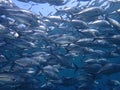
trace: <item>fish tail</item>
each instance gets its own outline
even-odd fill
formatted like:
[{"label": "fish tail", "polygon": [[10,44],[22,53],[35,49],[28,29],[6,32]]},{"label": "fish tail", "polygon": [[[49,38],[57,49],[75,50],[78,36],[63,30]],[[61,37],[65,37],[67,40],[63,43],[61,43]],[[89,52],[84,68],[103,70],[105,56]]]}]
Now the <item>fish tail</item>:
[{"label": "fish tail", "polygon": [[79,69],[79,67],[74,63],[73,62],[74,69],[75,67],[74,73],[76,73]]},{"label": "fish tail", "polygon": [[71,19],[75,18],[76,15],[71,13]]},{"label": "fish tail", "polygon": [[93,42],[102,38],[95,37],[94,39],[93,37]]}]

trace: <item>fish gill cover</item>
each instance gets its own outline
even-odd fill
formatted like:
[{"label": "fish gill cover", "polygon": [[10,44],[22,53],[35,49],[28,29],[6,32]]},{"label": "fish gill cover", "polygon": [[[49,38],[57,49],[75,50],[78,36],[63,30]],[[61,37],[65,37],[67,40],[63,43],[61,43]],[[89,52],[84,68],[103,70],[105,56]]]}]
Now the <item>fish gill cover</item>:
[{"label": "fish gill cover", "polygon": [[[120,90],[120,76],[119,78],[120,72],[120,0],[19,0],[19,3],[15,3],[10,0],[0,0],[0,90]],[[39,14],[33,13],[31,10],[34,5],[43,4],[47,4],[51,5],[47,8],[54,7],[54,11],[47,15],[42,14],[40,11]],[[29,9],[23,9],[18,5],[20,2],[27,3],[33,3]],[[69,2],[71,2],[71,7],[66,7]],[[75,2],[77,4],[72,6]]]}]

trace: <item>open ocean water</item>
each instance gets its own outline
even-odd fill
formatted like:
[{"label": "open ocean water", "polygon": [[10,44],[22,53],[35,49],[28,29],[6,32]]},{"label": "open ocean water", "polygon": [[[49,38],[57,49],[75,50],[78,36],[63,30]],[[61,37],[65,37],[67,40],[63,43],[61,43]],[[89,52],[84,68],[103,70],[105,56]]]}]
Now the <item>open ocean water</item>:
[{"label": "open ocean water", "polygon": [[120,90],[120,28],[120,0],[0,0],[0,90]]}]

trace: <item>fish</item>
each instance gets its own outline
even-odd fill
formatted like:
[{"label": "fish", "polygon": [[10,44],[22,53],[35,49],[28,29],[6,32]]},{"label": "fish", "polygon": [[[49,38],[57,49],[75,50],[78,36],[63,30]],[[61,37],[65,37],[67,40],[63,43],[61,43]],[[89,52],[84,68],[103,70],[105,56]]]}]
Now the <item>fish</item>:
[{"label": "fish", "polygon": [[32,66],[36,65],[39,65],[38,61],[35,61],[35,59],[33,59],[25,57],[26,58],[22,58],[15,60],[15,63],[19,65],[24,67],[34,65]]},{"label": "fish", "polygon": [[95,19],[97,17],[102,15],[103,14],[103,10],[101,8],[97,7],[89,7],[91,8],[87,8],[77,13],[73,14],[73,18],[77,18],[82,20],[85,21],[89,21],[90,20],[91,21]]},{"label": "fish", "polygon": [[89,24],[90,26],[96,29],[103,28],[110,28],[111,26],[111,25],[108,21],[104,20],[97,20]]},{"label": "fish", "polygon": [[78,78],[70,77],[63,77],[59,80],[50,80],[50,82],[56,85],[65,86],[69,87],[72,86],[77,85],[78,82],[79,84],[79,79]]},{"label": "fish", "polygon": [[94,38],[94,41],[96,39],[97,41],[97,39],[101,40],[105,40],[109,42],[110,43],[114,44],[119,45],[119,42],[116,41],[119,41],[119,35],[114,35],[110,37],[106,37]]},{"label": "fish", "polygon": [[83,38],[79,39],[77,42],[74,42],[78,45],[85,47],[86,45],[86,47],[91,46],[92,46],[93,42],[94,39],[92,38]]},{"label": "fish", "polygon": [[45,90],[60,90],[56,87],[55,86],[55,85],[50,82],[48,82],[44,84],[40,87],[40,89]]},{"label": "fish", "polygon": [[108,80],[108,83],[107,84],[111,86],[117,86],[118,85],[119,87],[120,83],[118,80]]},{"label": "fish", "polygon": [[[37,0],[33,2],[40,3],[46,3],[48,1],[46,0],[42,0],[40,1]],[[26,3],[31,1],[33,0],[20,0],[18,1],[25,2],[26,2]]]},{"label": "fish", "polygon": [[86,71],[87,73],[92,74],[97,74],[102,67],[102,65],[100,64],[95,63],[95,64],[86,65],[81,68],[82,69]]},{"label": "fish", "polygon": [[119,81],[117,80],[109,80],[108,79],[107,84],[110,89],[114,89],[115,90],[119,89]]},{"label": "fish", "polygon": [[[3,11],[1,14],[1,15],[5,15],[10,17],[13,18],[15,19],[13,20],[15,20],[21,24],[24,24],[29,26],[35,24],[33,25],[37,24],[35,25],[39,24],[37,22],[37,17],[30,12],[25,10],[22,10],[17,7],[15,10],[14,7],[6,6],[8,7],[4,6],[0,6],[1,7],[1,11]],[[16,12],[17,12],[17,13],[16,14]],[[18,15],[18,13],[19,13],[19,14]],[[22,20],[22,18],[23,18],[23,19]],[[35,20],[35,18],[36,18],[36,19]],[[26,20],[25,21],[25,19],[26,19]],[[33,22],[34,22],[34,23],[33,24]],[[30,25],[30,23],[31,23],[31,24]]]},{"label": "fish", "polygon": [[62,45],[66,44],[69,44],[76,41],[76,38],[74,36],[63,34],[62,36],[54,39],[53,42],[57,43],[58,44],[62,44],[60,45],[64,44]]},{"label": "fish", "polygon": [[67,4],[69,1],[70,0],[59,0],[56,2],[55,0],[51,1],[53,0],[48,0],[48,2],[50,5],[54,5],[59,6]]},{"label": "fish", "polygon": [[114,27],[119,31],[120,29],[119,24],[120,26],[120,23],[117,21],[111,18],[106,18],[110,24]]},{"label": "fish", "polygon": [[84,61],[85,63],[89,65],[92,64],[97,64],[97,63],[102,65],[102,66],[110,62],[108,61],[104,58],[100,58],[102,59],[88,59]]},{"label": "fish", "polygon": [[63,14],[71,15],[75,13],[76,13],[80,12],[78,11],[81,10],[81,6],[80,8],[78,7],[64,7],[64,9],[59,9],[55,8],[56,12],[55,15],[65,15]]},{"label": "fish", "polygon": [[109,63],[107,64],[100,69],[97,73],[99,74],[108,75],[114,74],[119,72],[119,70],[120,64],[114,63]]},{"label": "fish", "polygon": [[12,73],[0,73],[0,84],[4,85],[7,84],[19,84],[23,82],[24,80],[24,78],[23,78],[19,75]]},{"label": "fish", "polygon": [[89,0],[76,0],[79,1],[91,1]]},{"label": "fish", "polygon": [[59,79],[58,72],[60,71],[58,69],[52,66],[48,65],[48,66],[43,67],[43,73],[46,75],[44,76],[48,76],[46,77],[54,80],[55,78],[55,80],[58,79]]},{"label": "fish", "polygon": [[88,27],[87,23],[81,20],[76,20],[74,19],[70,21],[70,25],[77,29],[84,29],[88,28]]},{"label": "fish", "polygon": [[19,1],[28,3],[29,2],[31,1],[37,3],[43,3],[41,4],[46,3],[50,3],[48,4],[53,5],[60,6],[65,4],[68,3],[69,0],[64,1],[66,0],[57,0],[57,2],[53,0],[39,0],[41,1],[37,0],[33,1],[34,0],[19,0]]}]

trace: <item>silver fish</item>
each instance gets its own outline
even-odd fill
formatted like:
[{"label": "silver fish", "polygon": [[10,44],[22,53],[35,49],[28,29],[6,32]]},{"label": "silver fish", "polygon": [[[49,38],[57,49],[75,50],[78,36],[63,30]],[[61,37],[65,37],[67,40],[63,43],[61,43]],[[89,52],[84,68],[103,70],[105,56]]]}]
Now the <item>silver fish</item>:
[{"label": "silver fish", "polygon": [[39,65],[39,62],[31,58],[24,57],[26,58],[22,58],[15,60],[15,63],[19,65],[24,67],[29,66]]},{"label": "silver fish", "polygon": [[114,63],[109,63],[104,66],[97,72],[98,74],[109,75],[120,72],[120,64]]},{"label": "silver fish", "polygon": [[58,37],[52,41],[58,44],[64,45],[65,44],[69,44],[76,41],[76,38],[73,36],[64,34],[60,37]]},{"label": "silver fish", "polygon": [[43,67],[43,72],[47,77],[48,78],[55,79],[59,79],[58,72],[60,71],[58,69],[53,67],[53,66],[48,65],[48,66]]},{"label": "silver fish", "polygon": [[81,20],[76,20],[74,19],[70,21],[70,25],[71,25],[77,29],[83,29],[88,28],[88,27],[87,23]]},{"label": "silver fish", "polygon": [[78,13],[74,14],[73,17],[79,18],[84,21],[89,21],[90,20],[91,21],[95,19],[97,17],[103,14],[103,10],[101,8],[97,7],[90,7],[92,8],[87,8],[83,10]]},{"label": "silver fish", "polygon": [[110,43],[113,44],[119,45],[120,35],[114,35],[110,37],[100,37],[96,38],[98,37],[94,38],[94,40],[105,40]]},{"label": "silver fish", "polygon": [[95,21],[91,22],[93,23],[89,23],[90,27],[97,28],[95,29],[104,28],[110,28],[111,26],[109,22],[105,20],[97,20]]},{"label": "silver fish", "polygon": [[86,65],[81,68],[86,71],[88,73],[93,74],[97,74],[97,73],[102,67],[102,65],[100,64],[95,63],[95,64]]},{"label": "silver fish", "polygon": [[108,22],[114,27],[118,30],[120,30],[120,23],[117,21],[111,18],[107,18]]},{"label": "silver fish", "polygon": [[83,36],[84,34],[84,37],[88,38],[97,37],[95,36],[100,36],[101,34],[102,33],[98,31],[100,30],[94,29],[85,29],[83,30],[79,30],[79,31]]},{"label": "silver fish", "polygon": [[24,79],[19,75],[17,75],[13,73],[0,73],[0,84],[14,84],[12,83],[17,84],[18,84],[24,81]]}]

